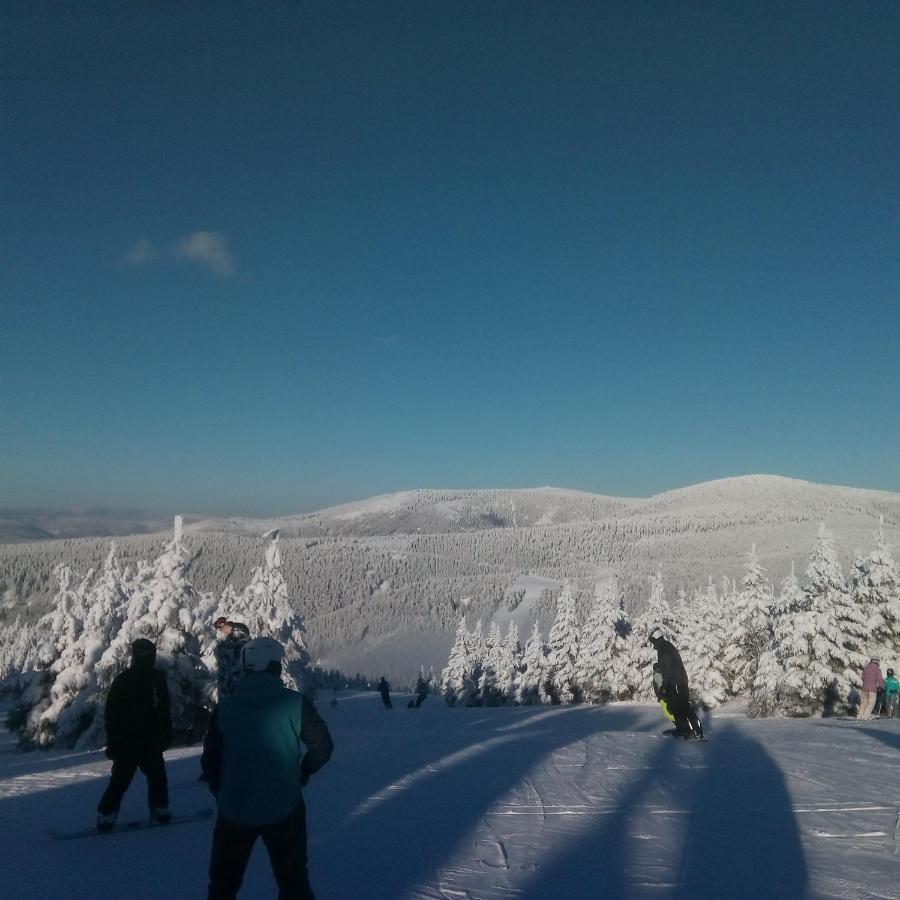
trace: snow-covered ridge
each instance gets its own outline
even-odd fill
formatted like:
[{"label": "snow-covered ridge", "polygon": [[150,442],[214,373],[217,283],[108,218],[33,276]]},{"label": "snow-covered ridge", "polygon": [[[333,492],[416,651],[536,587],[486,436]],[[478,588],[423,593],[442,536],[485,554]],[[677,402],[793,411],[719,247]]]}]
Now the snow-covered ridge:
[{"label": "snow-covered ridge", "polygon": [[837,513],[873,515],[875,523],[882,514],[888,527],[900,527],[900,493],[819,484],[773,475],[747,475],[713,481],[665,492],[645,499],[618,498],[558,488],[469,490],[422,490],[398,492],[329,508],[311,514],[259,520],[245,518],[205,519],[188,526],[192,531],[225,531],[261,534],[277,526],[284,536],[360,535],[434,533],[555,525],[589,524],[612,518],[639,519],[664,515],[712,517],[718,522],[764,516],[767,521],[811,521]]}]

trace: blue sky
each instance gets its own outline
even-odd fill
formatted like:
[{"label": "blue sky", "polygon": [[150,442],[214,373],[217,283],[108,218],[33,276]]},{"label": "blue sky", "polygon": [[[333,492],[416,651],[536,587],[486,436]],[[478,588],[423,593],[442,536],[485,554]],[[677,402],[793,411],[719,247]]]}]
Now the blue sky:
[{"label": "blue sky", "polygon": [[766,3],[89,3],[10,2],[0,6],[0,238],[0,506],[108,505],[171,512],[282,514],[406,488],[562,486],[633,497],[735,474],[763,472],[900,492],[900,24],[896,4]]}]

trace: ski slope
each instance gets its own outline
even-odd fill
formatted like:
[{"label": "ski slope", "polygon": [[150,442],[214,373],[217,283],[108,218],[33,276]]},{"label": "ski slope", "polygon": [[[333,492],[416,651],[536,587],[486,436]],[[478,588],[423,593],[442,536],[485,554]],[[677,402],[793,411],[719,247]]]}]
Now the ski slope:
[{"label": "ski slope", "polygon": [[[689,744],[659,734],[666,726],[657,708],[641,706],[450,709],[434,696],[418,711],[405,709],[405,697],[395,694],[393,711],[382,710],[378,694],[352,694],[332,708],[324,695],[318,705],[335,739],[335,755],[307,789],[311,881],[319,900],[562,898],[854,898],[898,898],[900,887],[900,719],[863,722],[848,720],[750,720],[738,706],[725,707],[705,722],[709,741]],[[110,767],[101,752],[18,753],[8,741],[0,744],[0,858],[4,895],[22,900],[53,897],[195,898],[204,896],[213,821],[69,841],[52,840],[47,828],[73,829],[91,819]],[[198,777],[199,747],[171,750],[167,758],[173,809],[187,813],[212,802]],[[276,894],[264,849],[256,846],[241,898],[271,898]],[[124,802],[122,817],[144,816],[145,782],[139,773]]]}]

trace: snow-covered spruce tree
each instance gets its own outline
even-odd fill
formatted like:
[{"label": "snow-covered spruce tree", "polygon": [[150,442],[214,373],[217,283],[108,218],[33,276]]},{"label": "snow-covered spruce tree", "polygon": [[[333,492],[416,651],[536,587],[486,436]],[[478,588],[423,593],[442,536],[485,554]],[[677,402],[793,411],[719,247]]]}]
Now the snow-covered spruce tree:
[{"label": "snow-covered spruce tree", "polygon": [[448,705],[468,705],[476,694],[476,685],[472,677],[473,667],[470,655],[470,638],[466,623],[465,616],[463,616],[457,629],[455,640],[450,652],[447,665],[442,672],[440,691]]},{"label": "snow-covered spruce tree", "polygon": [[628,657],[629,681],[634,699],[646,701],[655,699],[653,688],[653,666],[657,661],[657,653],[648,640],[650,630],[655,626],[660,626],[667,638],[671,638],[678,630],[677,623],[666,599],[661,571],[650,577],[650,592],[647,604],[642,612],[634,622],[628,641]]},{"label": "snow-covered spruce tree", "polygon": [[[264,564],[253,571],[250,582],[243,592],[235,609],[225,613],[236,621],[243,621],[248,627],[252,638],[264,636],[273,637],[284,646],[283,681],[288,686],[302,691],[309,681],[310,661],[305,642],[305,628],[302,616],[291,599],[283,573],[278,532],[275,531],[266,550]],[[206,627],[213,625],[211,620]]]},{"label": "snow-covered spruce tree", "polygon": [[625,639],[620,636],[620,620],[623,613],[617,609],[611,585],[607,585],[605,589],[596,593],[589,613],[581,632],[575,676],[585,702],[602,703],[626,698],[630,692],[627,647]]},{"label": "snow-covered spruce tree", "polygon": [[850,574],[850,593],[853,601],[868,623],[872,645],[869,651],[893,659],[900,653],[900,573],[891,553],[891,548],[884,542],[883,520],[875,535],[875,547],[865,558],[857,557]]},{"label": "snow-covered spruce tree", "polygon": [[773,598],[773,590],[765,570],[761,564],[754,544],[745,559],[746,567],[742,582],[742,589],[737,596],[730,634],[725,651],[725,660],[732,678],[731,690],[734,695],[751,693],[762,656],[772,645],[771,617]]},{"label": "snow-covered spruce tree", "polygon": [[498,654],[498,666],[497,670],[498,688],[503,698],[503,702],[515,702],[515,693],[516,681],[521,666],[522,650],[519,638],[518,626],[514,621],[510,621],[507,632]]},{"label": "snow-covered spruce tree", "polygon": [[806,712],[813,712],[823,708],[827,693],[846,702],[850,691],[860,685],[860,672],[866,658],[862,652],[865,628],[860,611],[851,604],[831,535],[822,524],[805,573],[808,613],[799,612],[792,622],[795,632],[792,641],[797,653],[783,656],[785,672],[784,692],[786,698],[793,696]]},{"label": "snow-covered spruce tree", "polygon": [[[186,576],[192,558],[182,539],[181,517],[176,517],[174,538],[153,563],[140,562],[131,585],[132,592],[125,605],[122,626],[95,666],[95,676],[98,689],[104,696],[114,678],[130,664],[132,642],[140,638],[151,640],[157,647],[157,667],[165,671],[171,699],[173,729],[178,739],[195,739],[203,721],[205,697],[211,675],[201,659],[198,635],[203,627],[196,615],[198,595]],[[98,713],[90,730],[90,740],[102,733],[102,717]]]},{"label": "snow-covered spruce tree", "polygon": [[696,594],[682,628],[681,652],[693,698],[705,709],[712,709],[724,702],[728,693],[723,659],[726,642],[726,631],[721,602],[716,586],[710,577],[707,587]]},{"label": "snow-covered spruce tree", "polygon": [[576,681],[575,669],[579,653],[579,631],[574,597],[572,593],[571,584],[567,581],[564,585],[557,602],[557,612],[549,637],[548,661],[551,691],[554,702],[567,704],[576,701],[579,697],[579,687]]},{"label": "snow-covered spruce tree", "polygon": [[753,688],[753,712],[758,715],[771,715],[779,712],[792,715],[809,713],[821,692],[820,687],[809,680],[809,663],[815,638],[815,617],[812,613],[812,600],[802,589],[792,562],[790,574],[783,579],[779,593],[772,603],[772,645],[761,657]]},{"label": "snow-covered spruce tree", "polygon": [[515,701],[521,705],[547,704],[552,701],[549,685],[550,673],[546,647],[536,620],[531,635],[523,651],[520,672],[516,680],[515,691]]},{"label": "snow-covered spruce tree", "polygon": [[102,716],[97,715],[100,701],[95,671],[98,662],[122,625],[124,610],[128,599],[126,582],[116,556],[116,545],[113,541],[101,572],[95,578],[86,578],[80,589],[84,614],[79,636],[64,648],[51,667],[55,676],[50,689],[50,704],[37,722],[30,739],[36,743],[53,743],[68,747],[81,745],[89,748],[103,743]]},{"label": "snow-covered spruce tree", "polygon": [[485,645],[485,651],[478,683],[478,697],[481,705],[492,706],[502,705],[504,699],[500,687],[499,673],[502,667],[503,640],[497,623],[492,621],[489,627]]},{"label": "snow-covered spruce tree", "polygon": [[51,609],[37,621],[25,656],[17,703],[17,720],[21,723],[20,740],[23,745],[44,747],[54,744],[59,716],[83,685],[73,672],[68,671],[73,660],[75,646],[83,631],[87,605],[85,600],[93,575],[91,569],[76,587],[74,573],[68,565],[61,564],[53,568],[58,587],[53,599]]},{"label": "snow-covered spruce tree", "polygon": [[471,678],[474,688],[474,693],[466,700],[466,705],[480,705],[481,700],[478,688],[488,652],[486,639],[484,633],[482,620],[478,619],[473,630],[468,634],[468,650]]}]

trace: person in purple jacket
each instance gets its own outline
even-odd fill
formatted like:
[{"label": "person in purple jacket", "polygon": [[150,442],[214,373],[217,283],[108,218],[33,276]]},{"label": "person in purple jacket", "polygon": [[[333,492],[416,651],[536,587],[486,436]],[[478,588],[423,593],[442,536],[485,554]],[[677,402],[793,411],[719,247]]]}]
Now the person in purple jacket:
[{"label": "person in purple jacket", "polygon": [[884,689],[884,681],[879,664],[879,659],[873,657],[864,668],[862,674],[862,681],[861,700],[858,715],[859,720],[870,720],[872,711],[874,707],[878,691]]}]

